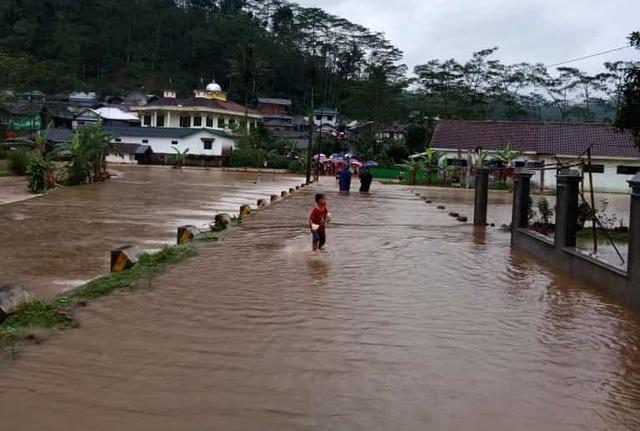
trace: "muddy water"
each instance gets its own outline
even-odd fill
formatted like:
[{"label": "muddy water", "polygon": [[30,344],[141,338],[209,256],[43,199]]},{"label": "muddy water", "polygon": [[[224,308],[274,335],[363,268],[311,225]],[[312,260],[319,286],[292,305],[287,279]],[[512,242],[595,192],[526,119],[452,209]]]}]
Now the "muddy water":
[{"label": "muddy water", "polygon": [[[0,369],[0,414],[2,429],[93,430],[493,430],[640,430],[640,316],[581,286],[575,281],[510,249],[508,236],[494,230],[476,231],[402,190],[377,186],[371,196],[329,194],[334,223],[329,229],[329,251],[313,256],[305,223],[313,191],[306,191],[260,214],[221,243],[203,247],[199,256],[157,278],[148,289],[101,299],[79,312],[80,327],[37,346],[28,346],[19,360]],[[451,199],[440,199],[450,207],[458,205]]]},{"label": "muddy water", "polygon": [[258,198],[265,198],[301,183],[301,178],[285,176],[186,169],[179,171],[163,167],[133,167],[119,166],[111,169],[116,176],[105,183],[59,189],[45,196],[0,206],[0,285],[7,283],[20,283],[36,296],[49,297],[81,284],[109,270],[109,251],[122,245],[133,244],[145,250],[156,250],[167,244],[175,244],[177,226],[191,224],[205,228],[217,212],[237,213],[241,204],[255,205]]}]

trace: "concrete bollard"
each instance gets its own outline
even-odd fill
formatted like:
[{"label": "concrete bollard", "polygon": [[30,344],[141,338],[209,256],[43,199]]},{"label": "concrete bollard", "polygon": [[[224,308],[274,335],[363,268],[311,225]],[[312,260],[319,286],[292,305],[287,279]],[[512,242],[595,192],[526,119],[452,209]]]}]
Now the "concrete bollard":
[{"label": "concrete bollard", "polygon": [[198,233],[198,229],[192,225],[187,225],[178,227],[177,234],[177,245],[185,244],[193,240]]},{"label": "concrete bollard", "polygon": [[293,188],[289,188],[289,194],[293,194],[295,193],[295,189]]},{"label": "concrete bollard", "polygon": [[241,205],[239,211],[239,215],[240,219],[244,219],[250,216],[251,214],[251,209],[249,205]]},{"label": "concrete bollard", "polygon": [[447,208],[443,205],[439,205],[438,207],[437,205],[437,209],[441,210],[445,210]]},{"label": "concrete bollard", "polygon": [[214,220],[214,225],[216,229],[221,230],[228,228],[231,223],[231,217],[229,214],[225,213],[220,213],[215,215]]},{"label": "concrete bollard", "polygon": [[271,195],[270,198],[271,203],[273,203],[277,201],[278,201],[279,197],[276,195]]},{"label": "concrete bollard", "polygon": [[459,217],[459,213],[455,212],[451,212],[450,211],[449,216],[455,218]]},{"label": "concrete bollard", "polygon": [[295,186],[295,190],[300,190],[301,186],[297,185]]},{"label": "concrete bollard", "polygon": [[115,250],[111,251],[111,263],[110,267],[112,273],[119,273],[127,270],[135,266],[138,262],[138,258],[141,253],[137,247],[131,245],[127,245],[119,248]]},{"label": "concrete bollard", "polygon": [[4,286],[0,287],[0,324],[4,322],[8,317],[12,313],[21,306],[27,303],[31,300],[31,295],[19,286],[7,285]]},{"label": "concrete bollard", "polygon": [[259,209],[263,209],[267,207],[268,205],[266,200],[264,199],[258,199],[257,202],[257,206]]},{"label": "concrete bollard", "polygon": [[304,183],[303,182],[300,186],[300,188],[302,188],[306,187],[306,184]]},{"label": "concrete bollard", "polygon": [[281,194],[281,198],[284,198],[288,196],[287,192],[286,191],[282,191]]},{"label": "concrete bollard", "polygon": [[468,221],[468,218],[465,216],[458,216],[457,219],[457,221],[462,222],[464,223]]}]

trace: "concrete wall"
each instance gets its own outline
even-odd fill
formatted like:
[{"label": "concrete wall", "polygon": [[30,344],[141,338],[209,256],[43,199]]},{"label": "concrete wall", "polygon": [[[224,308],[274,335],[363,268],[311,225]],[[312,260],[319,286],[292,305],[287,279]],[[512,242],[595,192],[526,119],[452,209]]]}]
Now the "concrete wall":
[{"label": "concrete wall", "polygon": [[135,158],[135,155],[131,154],[124,154],[121,156],[113,154],[109,154],[106,158],[107,163],[126,164],[138,164],[138,162]]},{"label": "concrete wall", "polygon": [[629,253],[627,259],[628,272],[622,271],[601,261],[592,258],[577,251],[575,247],[576,240],[578,209],[578,192],[580,185],[580,173],[576,171],[563,172],[558,177],[555,234],[553,239],[528,230],[527,216],[532,172],[520,171],[514,177],[515,183],[512,224],[512,245],[530,254],[536,258],[569,273],[574,277],[602,291],[640,311],[640,271],[636,270],[640,265],[640,173],[629,183],[632,187]]}]

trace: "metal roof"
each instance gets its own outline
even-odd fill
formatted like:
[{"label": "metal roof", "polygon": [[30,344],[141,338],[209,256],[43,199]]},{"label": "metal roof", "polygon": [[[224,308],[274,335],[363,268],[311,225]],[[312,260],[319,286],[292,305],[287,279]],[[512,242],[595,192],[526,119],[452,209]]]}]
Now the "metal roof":
[{"label": "metal roof", "polygon": [[588,123],[503,122],[499,121],[461,121],[448,120],[437,123],[431,142],[431,147],[436,149],[459,150],[474,150],[478,148],[489,151],[501,149],[510,144],[514,150],[547,155],[555,155],[578,156],[584,154],[589,147],[593,156],[606,157],[640,158],[640,149],[634,145],[634,139],[630,132],[620,130],[608,124]]},{"label": "metal roof", "polygon": [[269,98],[258,98],[258,103],[269,104],[287,106],[291,106],[293,102],[289,99]]}]

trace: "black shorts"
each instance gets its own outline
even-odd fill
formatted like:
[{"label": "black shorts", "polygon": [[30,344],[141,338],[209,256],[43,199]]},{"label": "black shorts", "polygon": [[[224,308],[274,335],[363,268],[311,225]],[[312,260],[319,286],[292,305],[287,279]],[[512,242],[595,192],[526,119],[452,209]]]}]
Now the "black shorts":
[{"label": "black shorts", "polygon": [[312,239],[313,243],[317,243],[321,248],[326,242],[326,233],[319,230],[315,230],[317,231],[312,231]]}]

